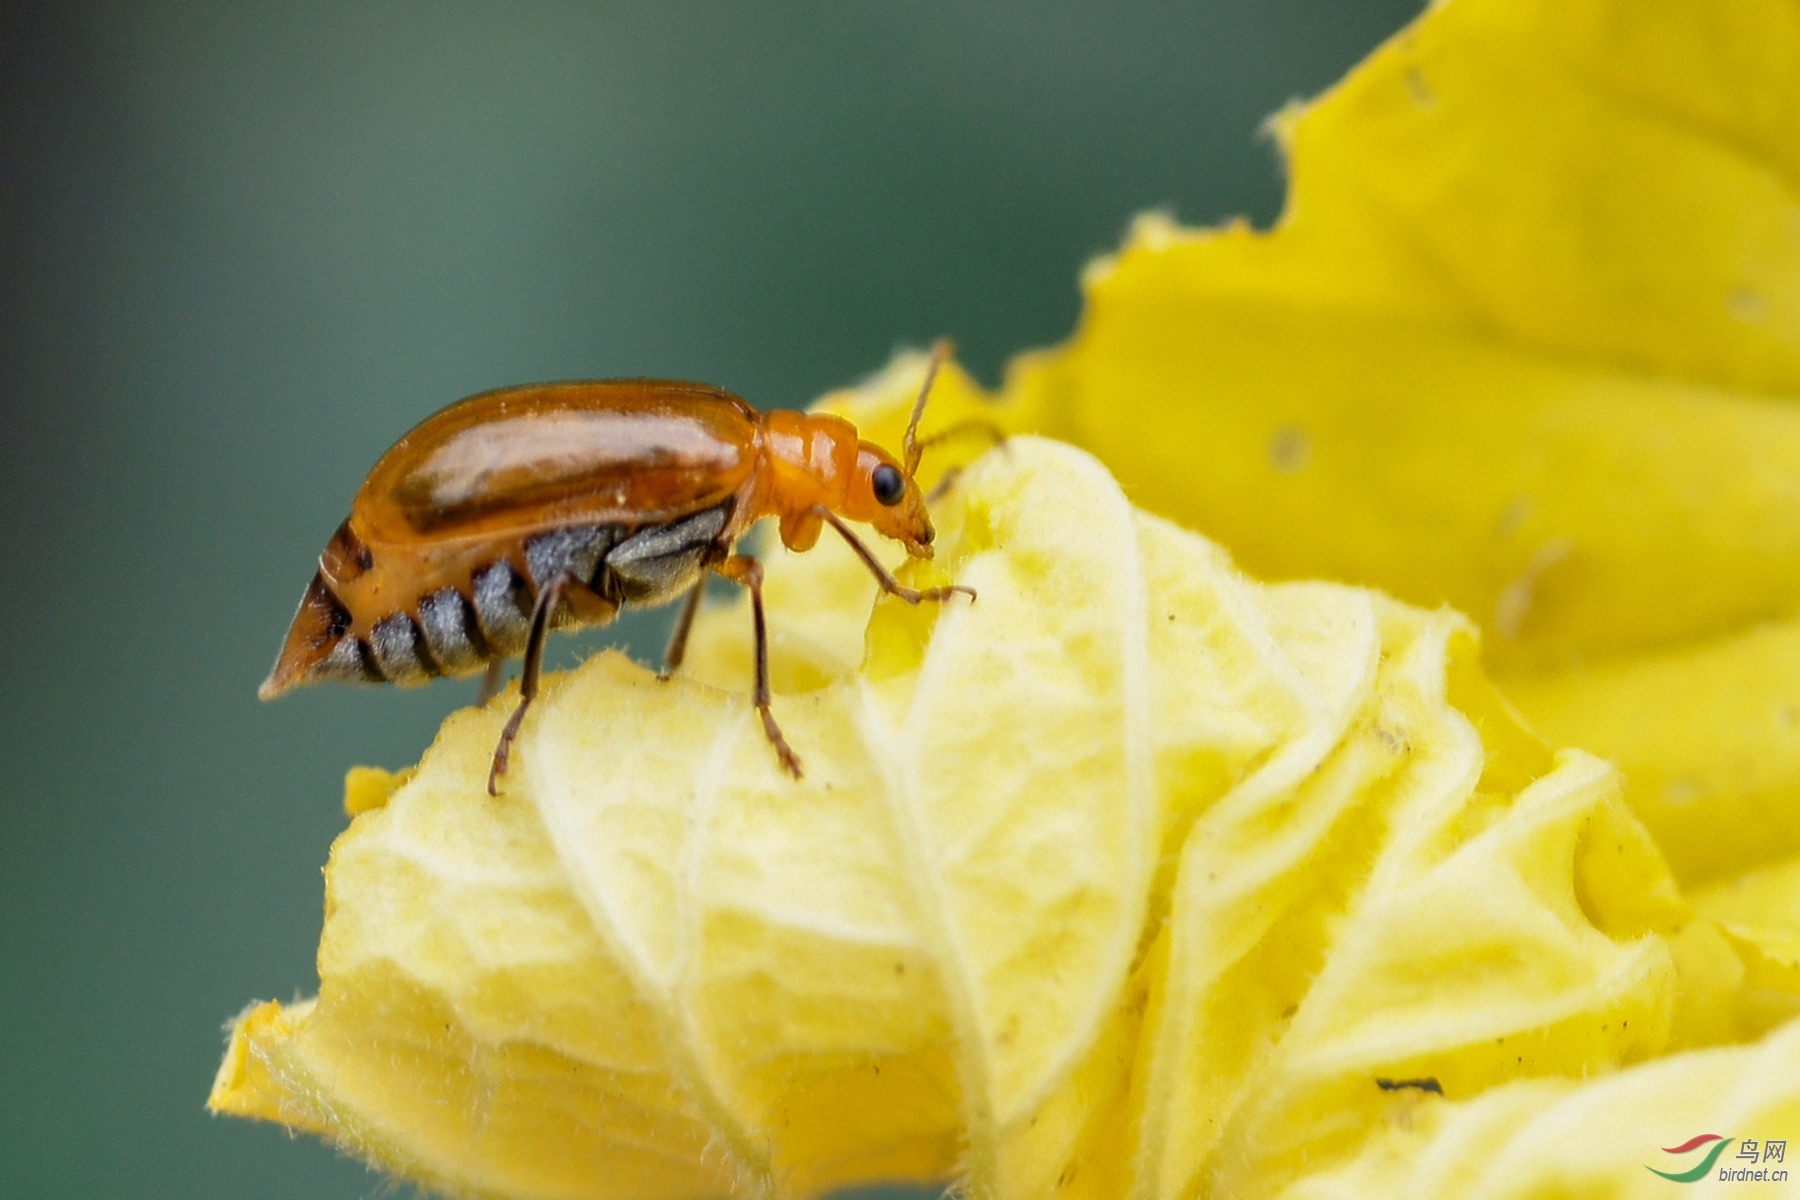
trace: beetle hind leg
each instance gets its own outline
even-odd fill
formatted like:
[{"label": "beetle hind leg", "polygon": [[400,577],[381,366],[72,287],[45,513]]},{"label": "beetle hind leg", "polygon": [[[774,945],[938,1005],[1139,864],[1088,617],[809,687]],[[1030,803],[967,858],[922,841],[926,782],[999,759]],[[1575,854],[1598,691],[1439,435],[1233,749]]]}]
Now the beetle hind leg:
[{"label": "beetle hind leg", "polygon": [[[520,679],[520,700],[502,732],[496,748],[488,780],[488,795],[497,797],[498,779],[507,771],[512,743],[516,738],[527,710],[538,691],[545,642],[551,629],[562,624],[604,625],[616,618],[620,605],[572,576],[561,575],[552,579],[540,590],[533,608]],[[491,697],[490,684],[496,689],[503,661],[496,659],[491,665],[483,686],[482,704]]]},{"label": "beetle hind leg", "polygon": [[478,708],[484,707],[500,692],[503,682],[505,658],[494,658],[488,664],[477,692],[474,706]]},{"label": "beetle hind leg", "polygon": [[682,606],[665,652],[663,666],[657,677],[664,682],[668,681],[684,661],[686,648],[693,622],[704,597],[707,580],[707,575],[703,572],[690,590]]},{"label": "beetle hind leg", "polygon": [[495,749],[487,785],[489,796],[498,796],[498,779],[507,771],[512,743],[516,738],[526,712],[538,692],[544,644],[547,638],[551,619],[571,581],[564,576],[552,580],[540,591],[535,604],[525,652],[520,685],[520,700],[503,729]]}]

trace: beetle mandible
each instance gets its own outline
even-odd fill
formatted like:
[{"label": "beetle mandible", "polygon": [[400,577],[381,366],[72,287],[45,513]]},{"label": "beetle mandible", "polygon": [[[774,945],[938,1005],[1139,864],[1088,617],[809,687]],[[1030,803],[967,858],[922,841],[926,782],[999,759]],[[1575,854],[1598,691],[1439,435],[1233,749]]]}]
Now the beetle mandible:
[{"label": "beetle mandible", "polygon": [[934,532],[915,475],[926,441],[916,433],[947,342],[934,349],[903,440],[903,466],[837,416],[782,410],[760,412],[732,393],[704,384],[650,379],[528,385],[484,393],[446,407],[410,431],[376,463],[325,550],[260,695],[265,701],[297,686],[330,679],[407,685],[489,669],[489,691],[505,658],[523,653],[519,700],[498,739],[487,784],[495,795],[513,743],[538,687],[545,639],[552,628],[610,623],[624,606],[653,607],[685,596],[666,654],[663,678],[678,667],[710,572],[742,584],[751,595],[755,645],[754,706],[783,767],[798,779],[803,767],[772,716],[761,565],[735,545],[759,518],[777,516],[782,542],[793,551],[810,550],[828,523],[846,540],[886,592],[914,604],[975,592],[959,585],[917,590],[899,584],[845,522],[865,522],[918,558],[931,558]]}]

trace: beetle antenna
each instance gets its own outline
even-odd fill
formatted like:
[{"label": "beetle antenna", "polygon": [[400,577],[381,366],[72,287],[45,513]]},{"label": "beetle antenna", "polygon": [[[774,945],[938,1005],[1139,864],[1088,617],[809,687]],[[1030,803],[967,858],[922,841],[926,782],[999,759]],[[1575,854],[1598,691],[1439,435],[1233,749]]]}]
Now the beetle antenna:
[{"label": "beetle antenna", "polygon": [[916,472],[923,450],[916,437],[917,430],[936,375],[941,364],[954,350],[953,342],[945,337],[933,345],[921,389],[915,402],[903,440],[903,448],[906,474],[911,478]]}]

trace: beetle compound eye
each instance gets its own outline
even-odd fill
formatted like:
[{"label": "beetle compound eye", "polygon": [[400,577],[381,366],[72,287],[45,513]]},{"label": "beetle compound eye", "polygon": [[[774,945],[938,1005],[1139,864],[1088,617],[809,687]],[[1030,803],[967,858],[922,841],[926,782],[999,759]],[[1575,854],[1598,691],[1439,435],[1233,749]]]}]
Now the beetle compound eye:
[{"label": "beetle compound eye", "polygon": [[880,504],[891,507],[899,503],[905,492],[904,480],[900,472],[893,466],[881,463],[872,473],[871,482],[874,496]]}]

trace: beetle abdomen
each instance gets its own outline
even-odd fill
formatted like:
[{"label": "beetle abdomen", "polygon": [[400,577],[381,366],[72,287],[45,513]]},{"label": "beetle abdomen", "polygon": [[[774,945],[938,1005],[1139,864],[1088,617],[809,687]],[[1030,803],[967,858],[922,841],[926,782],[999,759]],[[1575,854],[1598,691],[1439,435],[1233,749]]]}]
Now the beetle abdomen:
[{"label": "beetle abdomen", "polygon": [[472,608],[486,647],[484,660],[522,652],[529,635],[530,617],[535,600],[535,591],[504,561],[499,561],[474,574]]},{"label": "beetle abdomen", "polygon": [[447,674],[464,674],[479,670],[493,656],[471,600],[452,587],[444,587],[423,597],[419,603],[418,624],[430,656]]},{"label": "beetle abdomen", "polygon": [[[320,570],[306,592],[275,667],[261,691],[265,699],[295,686],[328,680],[416,685],[438,676],[471,674],[492,661],[522,654],[528,640],[532,614],[541,590],[561,576],[577,585],[551,616],[554,627],[607,624],[622,606],[652,607],[673,599],[694,584],[729,525],[733,504],[729,502],[672,521],[648,526],[571,525],[527,537],[517,553],[470,569],[465,586],[441,585],[422,595],[405,581],[420,573],[400,550],[370,555],[347,523],[332,540],[324,566],[351,564],[355,586],[340,593]],[[383,594],[413,598],[406,605],[373,612],[354,612],[351,597]]]}]

